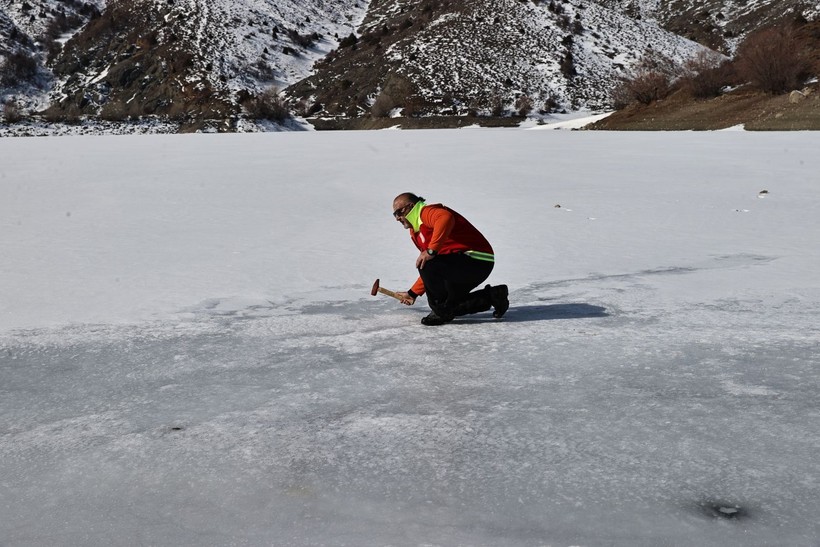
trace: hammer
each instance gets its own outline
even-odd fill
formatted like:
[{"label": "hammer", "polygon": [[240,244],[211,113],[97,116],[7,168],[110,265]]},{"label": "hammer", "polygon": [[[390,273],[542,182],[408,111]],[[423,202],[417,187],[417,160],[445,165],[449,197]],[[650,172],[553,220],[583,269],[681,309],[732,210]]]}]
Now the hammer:
[{"label": "hammer", "polygon": [[393,291],[379,286],[379,279],[376,279],[372,287],[371,291],[371,295],[374,296],[380,292],[384,294],[394,298],[398,300],[402,300],[402,297]]}]

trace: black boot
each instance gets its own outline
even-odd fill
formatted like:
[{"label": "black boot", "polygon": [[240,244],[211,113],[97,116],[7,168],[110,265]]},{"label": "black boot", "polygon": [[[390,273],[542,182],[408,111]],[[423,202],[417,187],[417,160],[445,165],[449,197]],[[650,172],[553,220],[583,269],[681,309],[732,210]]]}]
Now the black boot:
[{"label": "black boot", "polygon": [[446,314],[438,315],[435,311],[431,311],[428,315],[421,319],[421,324],[428,326],[437,326],[445,324],[451,321],[454,316],[450,314]]},{"label": "black boot", "polygon": [[508,292],[508,288],[506,285],[502,285],[491,287],[488,284],[487,289],[489,292],[492,305],[494,309],[493,314],[494,318],[501,318],[505,314],[509,307]]},{"label": "black boot", "polygon": [[492,304],[490,290],[486,286],[484,289],[470,293],[465,299],[465,300],[457,304],[452,310],[454,316],[460,316],[478,313],[489,310]]}]

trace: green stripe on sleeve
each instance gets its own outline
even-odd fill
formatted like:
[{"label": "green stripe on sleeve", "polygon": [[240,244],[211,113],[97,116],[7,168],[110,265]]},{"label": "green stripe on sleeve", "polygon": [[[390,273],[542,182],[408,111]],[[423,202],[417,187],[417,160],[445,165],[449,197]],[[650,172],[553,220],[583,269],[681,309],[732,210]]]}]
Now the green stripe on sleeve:
[{"label": "green stripe on sleeve", "polygon": [[472,258],[483,261],[494,262],[494,255],[492,254],[476,251],[467,251],[464,253]]}]

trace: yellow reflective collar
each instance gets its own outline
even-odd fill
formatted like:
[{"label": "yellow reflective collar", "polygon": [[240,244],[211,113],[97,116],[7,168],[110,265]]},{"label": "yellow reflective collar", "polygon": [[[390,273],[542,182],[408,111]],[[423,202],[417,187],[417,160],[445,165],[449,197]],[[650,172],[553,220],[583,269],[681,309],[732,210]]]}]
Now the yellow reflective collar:
[{"label": "yellow reflective collar", "polygon": [[411,225],[415,233],[419,233],[422,222],[420,216],[421,210],[426,206],[426,202],[418,201],[415,205],[411,211],[405,216],[405,220]]}]

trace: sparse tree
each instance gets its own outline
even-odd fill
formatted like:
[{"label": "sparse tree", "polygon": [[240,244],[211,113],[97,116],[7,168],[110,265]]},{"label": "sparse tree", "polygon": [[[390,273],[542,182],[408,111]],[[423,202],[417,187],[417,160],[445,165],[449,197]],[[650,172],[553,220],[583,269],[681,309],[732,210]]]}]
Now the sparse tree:
[{"label": "sparse tree", "polygon": [[739,47],[736,54],[735,65],[739,76],[761,90],[770,93],[784,93],[798,88],[809,75],[813,67],[803,40],[798,37],[793,27],[787,23],[766,28],[749,35]]}]

